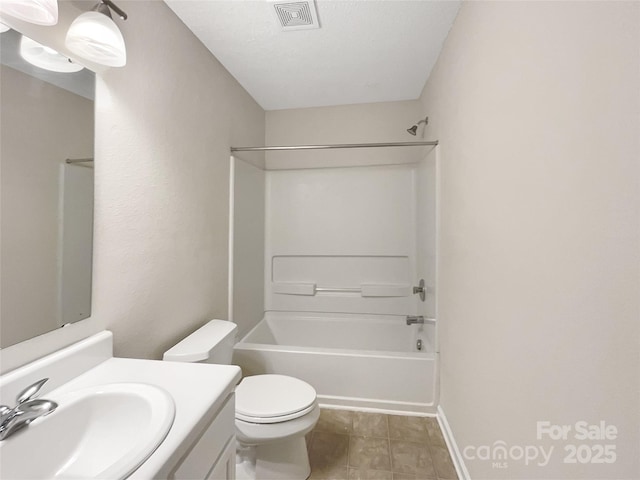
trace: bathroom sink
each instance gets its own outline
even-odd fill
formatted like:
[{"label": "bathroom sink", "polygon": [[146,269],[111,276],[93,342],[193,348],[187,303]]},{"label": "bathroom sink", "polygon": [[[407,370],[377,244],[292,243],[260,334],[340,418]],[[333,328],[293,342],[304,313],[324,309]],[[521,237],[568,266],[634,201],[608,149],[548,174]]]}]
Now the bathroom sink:
[{"label": "bathroom sink", "polygon": [[23,479],[88,479],[92,478],[113,479],[126,478],[151,455],[164,439],[172,425],[175,413],[174,401],[168,393],[158,387],[139,383],[116,383],[87,388],[58,395],[45,395],[41,397],[57,402],[59,407],[48,416],[36,420],[0,443],[0,478]]}]

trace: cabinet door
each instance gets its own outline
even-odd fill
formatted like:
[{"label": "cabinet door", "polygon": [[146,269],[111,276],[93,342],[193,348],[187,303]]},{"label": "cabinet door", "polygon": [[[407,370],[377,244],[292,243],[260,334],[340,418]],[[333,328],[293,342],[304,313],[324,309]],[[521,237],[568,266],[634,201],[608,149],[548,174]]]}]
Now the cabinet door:
[{"label": "cabinet door", "polygon": [[181,460],[178,465],[168,477],[172,480],[203,480],[210,477],[211,473],[223,459],[223,455],[227,454],[227,449],[231,447],[235,465],[235,406],[234,395],[232,394],[208,427],[204,431],[201,436],[192,446],[185,456]]},{"label": "cabinet door", "polygon": [[207,477],[207,480],[235,480],[235,456],[236,446],[235,437],[232,437],[217,462]]}]

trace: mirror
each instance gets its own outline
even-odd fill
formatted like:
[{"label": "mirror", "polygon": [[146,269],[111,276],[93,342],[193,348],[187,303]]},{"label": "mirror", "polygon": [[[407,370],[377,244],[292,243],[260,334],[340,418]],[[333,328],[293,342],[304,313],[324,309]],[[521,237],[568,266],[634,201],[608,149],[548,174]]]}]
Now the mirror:
[{"label": "mirror", "polygon": [[[1,81],[0,86],[0,233],[0,349],[9,346],[90,316],[93,214],[93,167],[95,74],[86,68],[74,73],[53,72],[33,65],[22,58],[19,48],[25,49],[22,36],[13,29],[0,34]],[[56,54],[54,50],[38,44],[29,46],[37,55]]]}]

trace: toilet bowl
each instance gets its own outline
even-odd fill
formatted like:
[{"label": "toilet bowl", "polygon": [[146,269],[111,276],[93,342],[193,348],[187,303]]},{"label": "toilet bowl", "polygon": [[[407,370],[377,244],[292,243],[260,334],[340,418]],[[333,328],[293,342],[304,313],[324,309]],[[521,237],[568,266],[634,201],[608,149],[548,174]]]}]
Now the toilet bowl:
[{"label": "toilet bowl", "polygon": [[239,473],[245,473],[245,477],[260,479],[305,479],[311,474],[305,440],[305,435],[314,427],[318,420],[320,412],[316,397],[315,389],[305,382],[292,377],[270,374],[245,377],[236,388],[236,408],[235,421],[237,440],[242,450],[246,452],[246,447],[255,447],[255,462],[253,456],[239,458],[237,464]]},{"label": "toilet bowl", "polygon": [[[235,421],[237,444],[236,466],[238,479],[281,480],[304,480],[311,474],[305,436],[317,423],[320,413],[315,388],[300,379],[283,375],[266,374],[246,377],[237,385],[235,393]],[[212,320],[164,353],[163,360],[172,361],[230,364],[237,327],[234,323],[222,320]]]}]

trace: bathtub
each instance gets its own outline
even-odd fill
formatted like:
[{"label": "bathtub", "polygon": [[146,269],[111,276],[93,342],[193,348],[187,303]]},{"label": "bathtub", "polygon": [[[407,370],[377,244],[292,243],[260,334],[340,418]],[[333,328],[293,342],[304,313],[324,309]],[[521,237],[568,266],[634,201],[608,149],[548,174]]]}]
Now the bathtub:
[{"label": "bathtub", "polygon": [[[438,355],[434,347],[435,324],[406,326],[405,316],[303,313],[287,312],[266,312],[265,317],[243,338],[235,345],[233,363],[241,366],[244,375],[271,373],[290,375],[305,380],[316,388],[320,406],[408,414],[434,414],[437,404],[437,371]],[[418,351],[419,340],[422,347]]]}]

